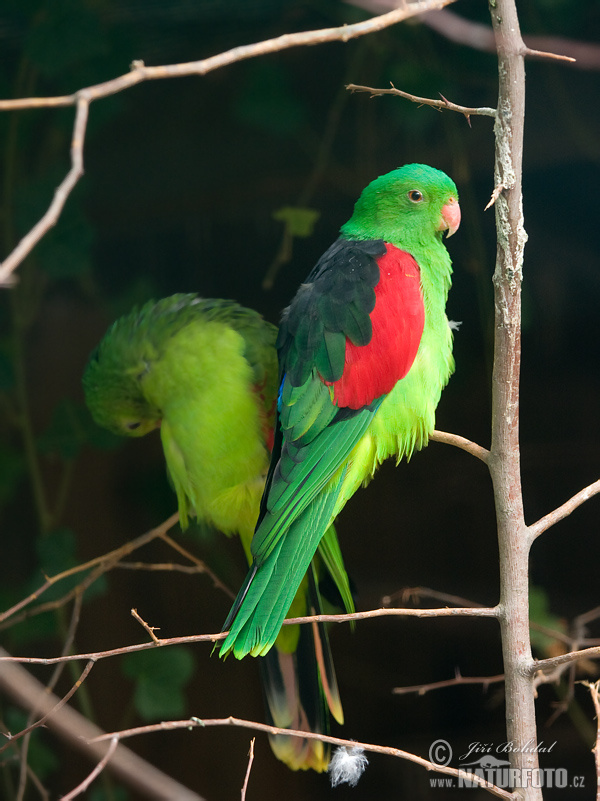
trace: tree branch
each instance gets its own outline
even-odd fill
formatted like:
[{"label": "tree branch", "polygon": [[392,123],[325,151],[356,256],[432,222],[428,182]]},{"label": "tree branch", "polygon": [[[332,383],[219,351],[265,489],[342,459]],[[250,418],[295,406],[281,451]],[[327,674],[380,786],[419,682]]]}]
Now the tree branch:
[{"label": "tree branch", "polygon": [[[527,35],[523,37],[525,45],[521,55],[558,60],[568,63],[572,67],[584,70],[600,70],[600,46],[593,42],[578,41],[564,37]],[[496,47],[493,30],[490,26],[467,19],[447,9],[441,9],[429,12],[420,16],[419,21],[450,41],[484,52],[496,53]],[[375,13],[382,13],[398,6],[398,0],[345,0],[351,4]]]},{"label": "tree branch", "polygon": [[[0,647],[0,687],[3,693],[24,709],[45,714],[45,727],[67,742],[78,751],[95,762],[102,759],[105,754],[105,747],[96,745],[92,741],[103,733],[101,729],[69,706],[59,707],[60,698],[48,692],[45,686],[31,675],[28,671],[10,659],[10,655]],[[165,774],[120,744],[107,768],[131,787],[135,789],[145,798],[157,800],[171,798],[180,801],[205,801],[202,797]]]},{"label": "tree branch", "polygon": [[534,674],[539,671],[545,671],[552,670],[557,667],[569,664],[586,659],[596,659],[600,658],[600,645],[594,647],[578,650],[541,660],[534,660],[532,664],[529,668],[529,673]]},{"label": "tree branch", "polygon": [[111,741],[105,755],[85,779],[74,789],[62,797],[62,801],[71,801],[85,791],[90,785],[104,769],[116,751],[119,741],[117,737],[111,738]]},{"label": "tree branch", "polygon": [[[158,526],[143,534],[120,547],[108,553],[95,558],[81,565],[77,565],[54,576],[49,578],[35,591],[4,612],[0,614],[0,623],[2,623],[15,615],[19,611],[35,601],[55,584],[66,578],[97,566],[101,568],[98,574],[94,574],[94,580],[100,574],[110,569],[124,557],[158,537],[161,537],[178,522],[179,514],[175,513]],[[80,590],[81,584],[59,601],[63,603]],[[43,611],[50,606],[55,609],[57,603],[53,603],[35,611]]]},{"label": "tree branch", "polygon": [[45,723],[48,717],[63,707],[67,702],[75,693],[80,687],[89,674],[95,662],[94,660],[89,660],[80,677],[71,688],[64,697],[58,700],[57,704],[47,712],[36,722],[16,734],[9,737],[7,743],[0,747],[0,753],[10,748],[14,742]]},{"label": "tree branch", "polygon": [[494,676],[482,677],[463,677],[458,669],[454,678],[425,684],[393,688],[392,693],[398,695],[402,695],[416,693],[419,695],[423,695],[430,691],[434,690],[463,685],[467,685],[480,684],[485,691],[493,683],[499,683],[504,682],[504,674],[499,674]]},{"label": "tree branch", "polygon": [[408,752],[395,748],[333,737],[319,733],[279,728],[269,725],[230,716],[222,719],[201,719],[194,717],[187,720],[171,721],[148,725],[102,735],[91,742],[98,743],[115,737],[122,739],[142,734],[182,729],[233,726],[264,732],[273,735],[283,735],[318,740],[332,745],[359,748],[363,750],[399,758],[418,764],[427,770],[441,773],[474,783],[500,798],[515,801],[516,795],[508,792],[467,771],[440,765]]},{"label": "tree branch", "polygon": [[175,78],[193,75],[200,76],[240,61],[297,47],[339,41],[343,42],[382,30],[392,25],[433,9],[438,9],[456,0],[419,0],[363,22],[332,28],[288,34],[253,44],[240,46],[203,60],[177,64],[148,67],[141,61],[133,61],[130,72],[109,81],[79,90],[72,95],[56,97],[0,100],[0,111],[76,105],[77,109],[74,125],[71,147],[71,169],[56,191],[52,203],[44,215],[0,265],[0,287],[7,287],[14,283],[13,272],[51,227],[55,225],[69,195],[83,173],[83,148],[89,105],[92,101],[121,92],[145,81]]},{"label": "tree branch", "polygon": [[426,98],[413,95],[397,88],[390,82],[391,88],[383,89],[379,89],[353,84],[348,84],[346,88],[352,92],[368,92],[374,97],[388,94],[398,96],[420,105],[424,105],[429,106],[439,111],[448,110],[454,111],[465,116],[470,126],[470,116],[482,116],[495,117],[496,111],[495,109],[484,107],[477,108],[458,105],[449,101],[441,95],[441,100]]},{"label": "tree branch", "polygon": [[248,784],[251,770],[254,759],[254,750],[255,738],[253,737],[250,743],[248,764],[246,772],[244,781],[241,792],[241,801],[245,801]]},{"label": "tree branch", "polygon": [[429,440],[452,445],[469,453],[487,464],[489,456],[489,451],[483,447],[459,435],[435,430],[429,436]]},{"label": "tree branch", "polygon": [[[499,615],[496,607],[486,607],[464,608],[435,608],[425,609],[385,608],[348,614],[326,614],[285,619],[283,625],[309,624],[322,622],[327,623],[342,623],[379,617],[411,617],[424,618],[447,617],[487,617],[494,618]],[[0,662],[17,662],[27,664],[49,665],[78,660],[89,660],[98,661],[106,658],[158,647],[206,642],[215,643],[227,637],[227,631],[216,634],[189,635],[170,638],[157,638],[151,642],[136,644],[85,654],[71,654],[55,657],[18,657],[7,655],[0,655]]]},{"label": "tree branch", "polygon": [[529,535],[532,541],[551,527],[567,517],[577,508],[592,497],[600,492],[600,479],[599,479],[578,492],[567,501],[559,507],[528,527]]}]

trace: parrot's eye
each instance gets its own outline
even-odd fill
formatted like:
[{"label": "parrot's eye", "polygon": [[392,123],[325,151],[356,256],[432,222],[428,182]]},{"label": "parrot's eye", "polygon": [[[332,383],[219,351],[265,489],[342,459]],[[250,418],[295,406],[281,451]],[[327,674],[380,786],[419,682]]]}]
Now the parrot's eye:
[{"label": "parrot's eye", "polygon": [[415,203],[419,203],[423,198],[423,197],[422,193],[418,190],[411,190],[408,192],[408,196],[411,201]]},{"label": "parrot's eye", "polygon": [[141,423],[142,422],[132,422],[126,424],[126,428],[129,430],[134,430],[140,427]]}]

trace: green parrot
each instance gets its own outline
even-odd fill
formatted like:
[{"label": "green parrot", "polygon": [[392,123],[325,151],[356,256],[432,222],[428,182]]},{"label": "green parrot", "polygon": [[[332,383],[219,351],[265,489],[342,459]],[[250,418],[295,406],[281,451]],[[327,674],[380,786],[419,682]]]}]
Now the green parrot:
[{"label": "green parrot", "polygon": [[[258,515],[273,442],[277,379],[277,358],[275,348],[277,329],[258,314],[231,301],[200,298],[192,294],[180,294],[147,304],[114,322],[90,358],[83,379],[86,401],[96,423],[118,434],[139,437],[159,427],[168,473],[177,495],[181,528],[185,529],[192,514],[228,535],[238,534],[250,564],[250,545]],[[271,723],[281,728],[328,732],[328,708],[336,719],[343,723],[343,714],[326,631],[322,627],[284,626],[268,659],[261,660],[261,676]],[[354,607],[336,534],[332,526],[326,533],[313,560],[309,560],[291,601],[290,617],[321,612],[320,584],[325,587],[330,576],[348,610]],[[327,769],[330,748],[315,740],[273,735],[270,742],[276,755],[293,769]]]},{"label": "green parrot", "polygon": [[279,360],[278,427],[261,512],[251,546],[253,563],[223,628],[230,633],[220,647],[220,655],[265,655],[273,645],[293,598],[325,531],[360,485],[368,482],[381,462],[392,454],[399,460],[426,445],[434,426],[435,411],[442,391],[453,371],[452,335],[444,309],[451,282],[451,261],[442,239],[445,231],[452,236],[461,222],[456,185],[445,173],[425,165],[409,164],[377,178],[364,189],[337,241],[325,252],[284,313],[277,342]]}]

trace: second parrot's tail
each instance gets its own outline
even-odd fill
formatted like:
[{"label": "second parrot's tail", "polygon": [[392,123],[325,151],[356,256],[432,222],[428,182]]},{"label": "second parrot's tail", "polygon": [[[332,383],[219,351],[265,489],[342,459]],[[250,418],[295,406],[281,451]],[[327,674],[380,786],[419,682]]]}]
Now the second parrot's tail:
[{"label": "second parrot's tail", "polygon": [[[329,712],[342,725],[343,713],[326,627],[323,623],[314,623],[300,626],[296,648],[291,652],[285,651],[277,640],[274,647],[259,661],[269,723],[279,728],[329,734]],[[330,755],[330,746],[316,739],[280,735],[270,735],[270,744],[277,758],[294,770],[312,769],[318,772],[327,771]],[[313,566],[311,566],[307,593],[310,597],[310,614],[322,614],[321,601]]]}]

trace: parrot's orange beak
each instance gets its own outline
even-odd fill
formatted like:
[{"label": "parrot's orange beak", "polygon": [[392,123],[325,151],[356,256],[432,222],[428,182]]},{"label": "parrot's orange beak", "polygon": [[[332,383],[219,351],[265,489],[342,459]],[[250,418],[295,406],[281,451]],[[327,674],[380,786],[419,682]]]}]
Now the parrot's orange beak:
[{"label": "parrot's orange beak", "polygon": [[458,230],[461,219],[461,212],[458,200],[452,197],[442,208],[442,220],[439,230],[447,230],[447,237],[451,236]]}]

